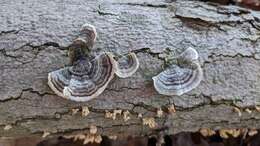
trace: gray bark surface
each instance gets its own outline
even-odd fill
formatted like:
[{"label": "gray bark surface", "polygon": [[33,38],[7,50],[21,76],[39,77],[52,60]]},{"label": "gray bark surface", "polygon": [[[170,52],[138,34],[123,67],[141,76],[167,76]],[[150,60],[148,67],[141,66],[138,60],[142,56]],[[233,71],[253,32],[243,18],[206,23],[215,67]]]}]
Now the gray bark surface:
[{"label": "gray bark surface", "polygon": [[[52,1],[42,0],[1,0],[0,5],[0,115],[0,136],[15,136],[39,134],[49,132],[53,135],[61,135],[87,131],[90,125],[97,125],[99,134],[106,135],[149,135],[159,131],[172,134],[182,131],[195,131],[204,127],[213,129],[246,127],[251,128],[260,128],[260,114],[253,107],[260,104],[260,20],[260,13],[235,6],[222,6],[204,2],[179,0],[172,2],[161,0],[131,0],[127,1],[111,0],[98,1],[86,0],[56,0]],[[95,46],[96,52],[110,51],[122,54],[136,49],[140,62],[140,68],[132,77],[125,79],[115,78],[101,96],[89,102],[79,103],[66,100],[55,95],[47,85],[47,73],[68,65],[67,47],[77,35],[81,26],[87,22],[96,26],[98,34],[97,42]],[[165,58],[163,51],[167,48],[174,49],[184,49],[191,46],[195,48],[200,56],[200,62],[204,71],[204,78],[199,87],[182,96],[167,96],[159,95],[153,87],[152,77],[156,75],[161,71]],[[127,121],[123,120],[122,116],[114,120],[105,118],[105,110],[112,111],[116,109],[129,110],[131,119]],[[142,124],[142,119],[136,117],[139,113],[143,113],[143,118],[154,117],[157,124],[157,128],[150,128]],[[157,108],[161,108],[165,111],[171,104],[175,105],[177,111],[174,115],[166,113],[160,118],[156,117]],[[89,106],[90,114],[84,118],[80,114],[72,115],[71,109]],[[242,109],[242,116],[233,111],[234,105]],[[243,111],[246,108],[252,108],[252,114]],[[4,130],[5,125],[12,125],[11,130]]]}]

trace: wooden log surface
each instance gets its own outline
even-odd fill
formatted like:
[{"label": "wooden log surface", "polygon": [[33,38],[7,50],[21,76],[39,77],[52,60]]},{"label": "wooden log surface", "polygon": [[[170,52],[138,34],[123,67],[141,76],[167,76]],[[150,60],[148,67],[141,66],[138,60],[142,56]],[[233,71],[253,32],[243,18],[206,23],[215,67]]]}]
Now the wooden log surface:
[{"label": "wooden log surface", "polygon": [[[203,127],[215,129],[226,128],[260,128],[260,114],[255,108],[260,102],[260,46],[259,42],[260,32],[260,12],[246,9],[235,6],[228,6],[196,1],[179,0],[175,1],[155,0],[105,0],[101,1],[83,0],[56,0],[52,1],[42,0],[1,0],[0,6],[0,136],[41,135],[45,132],[55,135],[63,135],[88,131],[90,125],[98,126],[98,133],[105,135],[149,135],[160,132],[172,134],[184,131],[196,131]],[[78,35],[80,27],[87,22],[96,26],[98,34],[97,42],[94,48],[96,52],[109,51],[123,54],[136,49],[140,64],[140,68],[132,77],[124,79],[116,78],[111,82],[106,90],[96,99],[83,103],[66,100],[55,95],[47,85],[47,73],[68,65],[67,47]],[[181,96],[170,96],[158,95],[153,86],[152,77],[162,71],[162,67],[165,61],[164,51],[166,48],[173,49],[184,49],[192,46],[198,51],[200,58],[200,63],[203,68],[204,78],[200,85],[190,92]],[[129,112],[130,119],[125,122],[123,114],[114,120],[105,117],[105,113],[117,109]],[[90,113],[86,118],[81,116],[80,111],[72,116],[72,109],[84,107],[89,107]],[[143,124],[143,118],[155,118],[156,127],[152,128]],[[171,105],[175,105],[176,113],[170,115],[168,109]],[[156,117],[156,111],[161,108],[164,112],[162,117]],[[241,117],[233,108],[238,107],[241,111]],[[253,113],[245,112],[246,107],[250,109]],[[142,118],[137,118],[138,114],[142,114]],[[11,129],[6,128],[9,124]]]}]

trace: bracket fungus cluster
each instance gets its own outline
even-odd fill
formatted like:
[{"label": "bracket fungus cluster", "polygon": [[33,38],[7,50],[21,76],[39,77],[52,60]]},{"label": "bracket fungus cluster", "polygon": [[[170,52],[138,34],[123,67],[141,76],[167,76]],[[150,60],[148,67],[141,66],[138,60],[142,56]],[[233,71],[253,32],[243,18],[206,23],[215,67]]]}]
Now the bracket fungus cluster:
[{"label": "bracket fungus cluster", "polygon": [[91,50],[94,44],[97,35],[95,27],[89,24],[85,24],[82,28],[79,36],[69,47],[69,52],[68,52],[70,60],[69,66],[49,73],[48,76],[48,84],[51,89],[59,96],[75,101],[88,101],[96,97],[102,93],[106,88],[109,83],[113,78],[115,74],[123,78],[129,77],[135,73],[139,66],[138,60],[135,54],[131,53],[125,56],[120,57],[116,60],[113,58],[115,57],[112,53],[108,52],[101,53],[100,55],[95,56],[91,55]]},{"label": "bracket fungus cluster", "polygon": [[203,77],[203,72],[201,67],[198,62],[198,54],[196,50],[192,48],[188,48],[176,58],[177,63],[175,64],[169,64],[171,65],[159,74],[157,76],[153,77],[154,85],[154,86],[158,93],[171,96],[172,95],[181,95],[190,91],[198,86]]}]

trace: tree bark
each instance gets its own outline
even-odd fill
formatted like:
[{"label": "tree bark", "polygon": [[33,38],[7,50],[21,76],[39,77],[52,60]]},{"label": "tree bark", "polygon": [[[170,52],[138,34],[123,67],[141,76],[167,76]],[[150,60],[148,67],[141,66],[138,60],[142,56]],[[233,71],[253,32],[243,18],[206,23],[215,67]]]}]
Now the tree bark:
[{"label": "tree bark", "polygon": [[[36,135],[48,132],[51,136],[87,132],[90,125],[98,126],[98,133],[104,135],[150,135],[158,132],[172,134],[182,131],[196,131],[202,128],[211,128],[216,130],[222,128],[260,128],[260,114],[254,107],[260,103],[260,45],[259,41],[260,19],[260,13],[235,6],[227,6],[195,1],[189,1],[179,0],[171,2],[162,0],[131,0],[127,1],[111,0],[96,1],[88,0],[53,1],[29,0],[25,2],[18,0],[5,0],[0,2],[0,109],[0,136],[7,136]],[[55,95],[47,85],[47,73],[68,65],[67,46],[77,37],[80,27],[87,22],[96,26],[98,35],[95,51],[110,51],[122,54],[132,50],[136,51],[140,61],[140,68],[132,77],[125,79],[116,78],[110,83],[108,88],[97,98],[88,102],[81,103],[69,101]],[[200,55],[200,60],[204,73],[204,79],[197,88],[182,96],[164,96],[157,93],[153,86],[152,77],[160,72],[165,61],[164,51],[166,48],[173,49],[184,49],[189,47],[194,47]],[[122,114],[114,120],[104,117],[107,111],[112,112],[116,109],[130,112],[130,119],[125,121]],[[81,116],[80,111],[72,116],[72,109],[84,107],[89,107],[91,113],[85,117]],[[157,124],[155,128],[150,128],[142,123],[142,118],[154,118]],[[173,114],[169,114],[167,107],[175,105],[177,111]],[[156,112],[160,107],[165,112],[161,118],[156,117]],[[241,116],[233,110],[235,106],[241,109]],[[245,108],[250,108],[253,113],[244,112]],[[6,125],[11,125],[11,129],[7,130]],[[142,114],[141,118],[137,115]]]}]

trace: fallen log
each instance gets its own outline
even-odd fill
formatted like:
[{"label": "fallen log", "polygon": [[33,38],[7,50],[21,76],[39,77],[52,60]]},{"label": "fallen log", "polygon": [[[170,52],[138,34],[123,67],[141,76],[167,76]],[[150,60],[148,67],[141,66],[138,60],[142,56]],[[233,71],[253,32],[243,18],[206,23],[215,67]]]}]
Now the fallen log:
[{"label": "fallen log", "polygon": [[[197,131],[201,128],[210,128],[216,130],[224,128],[260,128],[260,115],[258,106],[260,102],[260,60],[259,25],[260,13],[255,11],[233,6],[227,6],[196,1],[185,1],[179,0],[172,2],[162,0],[152,1],[122,1],[116,0],[99,2],[82,0],[64,1],[37,1],[31,0],[24,2],[15,0],[0,2],[0,105],[0,136],[43,135],[54,136],[88,132],[91,125],[97,126],[99,134],[111,136],[116,135],[150,135],[158,133],[172,134],[185,131]],[[123,54],[135,50],[140,61],[140,68],[132,77],[124,79],[116,78],[110,83],[108,88],[97,98],[87,102],[75,102],[63,99],[54,94],[47,84],[47,73],[68,65],[67,47],[77,36],[81,25],[87,22],[96,26],[98,34],[97,42],[94,48],[97,52],[108,51]],[[192,46],[198,51],[200,63],[204,73],[204,78],[197,88],[181,96],[166,96],[158,94],[153,87],[152,77],[160,73],[165,62],[164,49],[184,49]],[[105,117],[106,114],[113,114],[114,110],[120,110],[125,114],[117,115],[115,119]],[[81,116],[81,109],[88,107],[90,113],[86,116]],[[154,126],[145,125],[144,121],[149,120],[154,122]],[[162,116],[158,117],[157,112],[160,108],[163,112]]]}]

